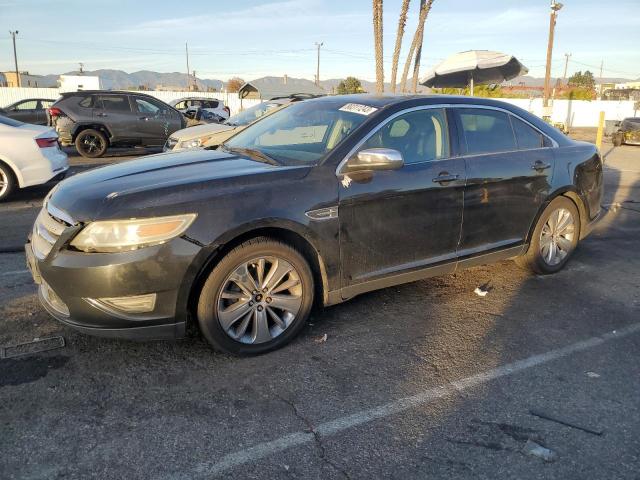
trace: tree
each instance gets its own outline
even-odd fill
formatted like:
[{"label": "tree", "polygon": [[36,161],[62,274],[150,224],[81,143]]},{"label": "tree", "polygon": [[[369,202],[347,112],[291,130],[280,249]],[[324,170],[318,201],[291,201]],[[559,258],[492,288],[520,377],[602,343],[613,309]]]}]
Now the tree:
[{"label": "tree", "polygon": [[383,52],[383,0],[373,0],[373,18],[374,40],[376,71],[376,93],[380,94],[384,92],[384,75]]},{"label": "tree", "polygon": [[238,77],[234,77],[230,79],[229,79],[227,83],[227,91],[230,92],[238,92],[239,90],[246,82],[242,79]]},{"label": "tree", "polygon": [[409,69],[414,53],[418,46],[418,42],[421,46],[423,35],[425,22],[434,0],[428,0],[424,2],[421,2],[420,11],[417,28],[416,29],[405,64],[401,81],[401,91],[406,93],[406,85]]},{"label": "tree", "polygon": [[365,91],[362,86],[361,82],[356,78],[350,76],[343,80],[339,83],[336,90],[337,94],[345,94],[364,93]]},{"label": "tree", "polygon": [[406,22],[408,10],[410,4],[410,0],[403,0],[403,1],[399,18],[396,40],[393,56],[391,79],[390,80],[391,91],[395,93],[396,89],[396,82],[399,58]]},{"label": "tree", "polygon": [[569,86],[578,87],[583,87],[589,89],[595,88],[595,80],[592,72],[588,70],[584,72],[580,71],[575,73],[569,78],[568,82]]}]

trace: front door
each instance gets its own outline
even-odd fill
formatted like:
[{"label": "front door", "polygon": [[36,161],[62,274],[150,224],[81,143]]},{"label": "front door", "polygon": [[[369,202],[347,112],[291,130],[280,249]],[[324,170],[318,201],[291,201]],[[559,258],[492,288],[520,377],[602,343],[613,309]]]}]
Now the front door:
[{"label": "front door", "polygon": [[461,147],[465,155],[467,182],[464,195],[464,219],[458,255],[460,259],[491,250],[518,246],[523,243],[540,207],[550,193],[554,157],[549,139],[525,122],[512,115],[500,110],[477,108],[455,108]]},{"label": "front door", "polygon": [[357,151],[371,148],[388,148],[400,151],[406,164],[398,170],[380,171],[364,174],[340,175],[339,198],[340,239],[343,274],[343,286],[351,286],[385,277],[411,272],[439,264],[448,264],[449,272],[455,268],[456,249],[461,229],[465,177],[464,160],[450,156],[449,133],[445,110],[437,108],[420,108],[393,117],[376,130]]},{"label": "front door", "polygon": [[179,125],[175,125],[177,120],[170,115],[170,110],[165,106],[148,98],[132,97],[133,103],[133,107],[137,115],[137,128],[146,145],[163,145],[169,135],[179,128]]}]

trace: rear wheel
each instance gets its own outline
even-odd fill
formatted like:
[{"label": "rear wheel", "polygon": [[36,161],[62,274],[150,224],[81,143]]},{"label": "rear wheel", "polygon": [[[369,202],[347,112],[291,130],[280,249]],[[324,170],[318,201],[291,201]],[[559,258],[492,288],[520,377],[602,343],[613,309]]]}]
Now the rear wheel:
[{"label": "rear wheel", "polygon": [[76,138],[75,145],[78,152],[81,156],[88,158],[97,158],[102,156],[107,151],[108,143],[106,136],[100,131],[92,129],[88,129],[80,132]]},{"label": "rear wheel", "polygon": [[13,173],[11,169],[7,166],[1,163],[0,164],[0,201],[7,199],[13,192],[17,186],[17,182]]},{"label": "rear wheel", "polygon": [[214,347],[229,353],[249,355],[263,353],[283,346],[294,338],[303,327],[312,307],[314,287],[312,273],[308,263],[298,251],[286,244],[264,237],[247,241],[230,251],[213,270],[207,279],[200,294],[197,311],[198,323],[203,334]]},{"label": "rear wheel", "polygon": [[573,253],[578,244],[580,229],[580,221],[578,209],[572,201],[565,197],[557,197],[549,204],[540,217],[533,233],[527,253],[515,260],[519,265],[526,267],[539,274],[547,274],[554,273],[562,269]]}]

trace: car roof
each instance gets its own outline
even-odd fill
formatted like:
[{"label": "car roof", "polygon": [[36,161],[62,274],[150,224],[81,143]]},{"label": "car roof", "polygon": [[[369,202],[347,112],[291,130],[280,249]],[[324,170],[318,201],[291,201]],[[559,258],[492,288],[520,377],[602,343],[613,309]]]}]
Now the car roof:
[{"label": "car roof", "polygon": [[63,96],[71,96],[87,94],[86,95],[92,94],[109,95],[130,95],[143,96],[151,98],[158,100],[157,98],[143,92],[139,92],[112,90],[77,90],[79,91],[68,92],[64,92],[60,94]]},{"label": "car roof", "polygon": [[504,108],[512,105],[501,101],[488,98],[465,96],[436,94],[432,95],[404,95],[384,94],[380,95],[368,94],[348,94],[346,95],[323,96],[306,100],[306,102],[335,102],[336,100],[351,103],[360,103],[375,107],[381,108],[393,105],[401,105],[404,103],[418,103],[426,105],[433,104],[465,104],[484,105]]}]

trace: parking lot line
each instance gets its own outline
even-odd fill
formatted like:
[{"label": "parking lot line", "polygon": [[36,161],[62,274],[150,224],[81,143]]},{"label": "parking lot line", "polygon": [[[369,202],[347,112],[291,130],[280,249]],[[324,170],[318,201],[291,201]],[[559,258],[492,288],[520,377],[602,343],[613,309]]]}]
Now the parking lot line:
[{"label": "parking lot line", "polygon": [[24,275],[29,273],[30,272],[26,269],[22,270],[20,270],[5,272],[1,272],[0,275],[1,276],[23,275]]},{"label": "parking lot line", "polygon": [[196,473],[204,475],[216,475],[232,468],[256,461],[287,449],[315,441],[316,436],[329,436],[366,423],[400,413],[406,410],[438,400],[475,386],[568,356],[594,347],[613,340],[621,339],[630,335],[640,332],[640,323],[636,323],[619,330],[610,332],[597,336],[554,350],[511,363],[437,387],[429,389],[412,396],[401,398],[392,402],[320,424],[312,431],[299,431],[226,455],[216,462],[207,462],[196,467]]}]

